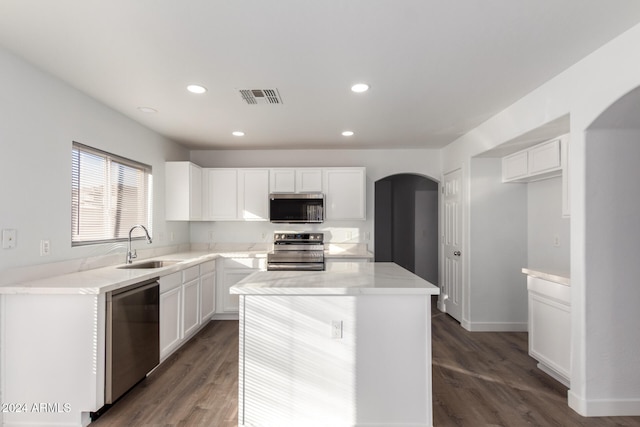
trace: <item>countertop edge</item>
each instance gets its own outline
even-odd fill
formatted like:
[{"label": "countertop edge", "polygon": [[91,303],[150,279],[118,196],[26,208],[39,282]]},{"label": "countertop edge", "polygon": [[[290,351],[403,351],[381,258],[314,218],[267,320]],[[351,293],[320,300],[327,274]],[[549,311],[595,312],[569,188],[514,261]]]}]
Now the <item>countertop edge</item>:
[{"label": "countertop edge", "polygon": [[522,268],[522,273],[523,273],[529,276],[538,278],[556,283],[567,286],[570,286],[571,283],[570,278],[563,276],[544,272],[537,270],[526,268]]}]

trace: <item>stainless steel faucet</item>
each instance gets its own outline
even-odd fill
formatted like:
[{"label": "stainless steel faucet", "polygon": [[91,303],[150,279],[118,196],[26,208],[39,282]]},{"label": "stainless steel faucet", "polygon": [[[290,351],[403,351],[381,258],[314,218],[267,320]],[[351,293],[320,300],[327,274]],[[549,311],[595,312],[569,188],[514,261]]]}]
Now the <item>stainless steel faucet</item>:
[{"label": "stainless steel faucet", "polygon": [[147,243],[150,244],[152,243],[152,239],[148,231],[145,226],[139,224],[135,225],[130,229],[128,239],[128,249],[126,259],[126,263],[131,264],[133,259],[137,258],[137,254],[136,250],[132,250],[131,246],[132,240],[132,233],[135,228],[139,227],[143,229],[146,235]]}]

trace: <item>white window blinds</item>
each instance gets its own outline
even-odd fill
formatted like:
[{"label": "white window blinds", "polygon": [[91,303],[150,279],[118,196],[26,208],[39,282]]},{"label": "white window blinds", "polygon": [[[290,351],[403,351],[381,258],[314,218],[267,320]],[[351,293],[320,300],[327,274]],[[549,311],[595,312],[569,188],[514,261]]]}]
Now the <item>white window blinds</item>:
[{"label": "white window blinds", "polygon": [[123,240],[127,239],[130,228],[137,224],[143,224],[151,231],[151,214],[152,174],[149,166],[74,142],[72,149],[72,246]]}]

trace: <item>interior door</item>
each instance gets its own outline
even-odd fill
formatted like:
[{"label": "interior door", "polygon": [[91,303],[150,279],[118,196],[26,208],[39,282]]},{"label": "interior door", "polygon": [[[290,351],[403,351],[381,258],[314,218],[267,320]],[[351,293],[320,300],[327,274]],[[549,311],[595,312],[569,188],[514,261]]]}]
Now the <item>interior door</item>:
[{"label": "interior door", "polygon": [[461,181],[462,175],[461,168],[452,172],[445,174],[443,192],[444,219],[443,242],[444,264],[443,273],[443,288],[441,294],[441,301],[447,313],[460,322],[462,318],[462,251],[462,204]]}]

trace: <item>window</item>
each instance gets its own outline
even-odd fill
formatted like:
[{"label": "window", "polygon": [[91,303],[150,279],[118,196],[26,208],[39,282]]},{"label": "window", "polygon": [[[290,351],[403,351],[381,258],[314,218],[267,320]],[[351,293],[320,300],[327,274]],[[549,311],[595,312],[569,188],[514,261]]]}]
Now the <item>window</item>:
[{"label": "window", "polygon": [[143,224],[151,231],[151,218],[152,170],[149,166],[74,142],[72,149],[72,246],[127,240],[130,227],[137,224]]}]

